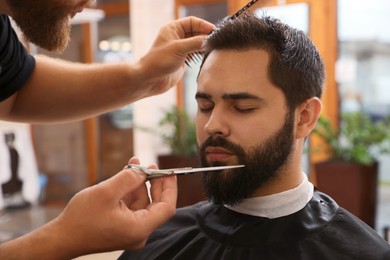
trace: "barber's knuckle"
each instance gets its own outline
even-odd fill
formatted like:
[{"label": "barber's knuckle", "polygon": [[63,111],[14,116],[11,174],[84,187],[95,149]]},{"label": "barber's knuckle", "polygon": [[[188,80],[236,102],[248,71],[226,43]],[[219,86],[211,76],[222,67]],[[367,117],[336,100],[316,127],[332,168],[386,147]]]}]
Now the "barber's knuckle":
[{"label": "barber's knuckle", "polygon": [[167,212],[170,217],[174,215],[175,215],[176,211],[176,205],[172,205],[174,204],[170,205],[167,207]]},{"label": "barber's knuckle", "polygon": [[171,214],[172,216],[176,214],[176,208],[177,210],[176,205],[172,205],[171,210]]}]

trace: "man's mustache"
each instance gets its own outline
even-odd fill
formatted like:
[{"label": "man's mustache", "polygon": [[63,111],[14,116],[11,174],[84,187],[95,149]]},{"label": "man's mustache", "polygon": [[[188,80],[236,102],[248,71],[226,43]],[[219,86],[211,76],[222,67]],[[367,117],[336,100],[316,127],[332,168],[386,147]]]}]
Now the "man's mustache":
[{"label": "man's mustache", "polygon": [[236,155],[237,151],[241,151],[242,149],[241,147],[235,144],[220,136],[210,136],[201,144],[199,148],[199,152],[200,154],[204,154],[206,149],[211,146],[215,147],[219,147],[224,149]]}]

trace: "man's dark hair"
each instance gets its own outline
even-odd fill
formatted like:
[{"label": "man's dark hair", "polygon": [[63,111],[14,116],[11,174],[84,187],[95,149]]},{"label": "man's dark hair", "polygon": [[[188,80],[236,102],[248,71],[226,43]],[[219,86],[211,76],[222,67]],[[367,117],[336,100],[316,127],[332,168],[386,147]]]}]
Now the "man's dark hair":
[{"label": "man's dark hair", "polygon": [[207,39],[204,47],[205,53],[202,65],[212,50],[228,50],[264,49],[270,54],[270,60],[268,73],[270,81],[281,89],[285,96],[289,108],[294,109],[305,100],[312,97],[321,98],[325,75],[323,62],[318,51],[315,46],[305,33],[289,26],[274,18],[267,16],[259,17],[252,13],[248,12],[235,19],[221,22],[214,31]]}]

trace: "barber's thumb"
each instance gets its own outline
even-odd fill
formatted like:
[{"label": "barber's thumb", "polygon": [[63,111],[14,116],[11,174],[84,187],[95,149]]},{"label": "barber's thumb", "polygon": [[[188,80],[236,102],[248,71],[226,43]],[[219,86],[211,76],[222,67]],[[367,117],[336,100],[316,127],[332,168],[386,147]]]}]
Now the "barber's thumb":
[{"label": "barber's thumb", "polygon": [[120,197],[136,189],[142,185],[144,185],[146,180],[146,176],[144,173],[130,169],[124,169],[106,181],[108,183],[106,183],[108,187],[107,188],[114,190],[118,196],[119,197]]}]

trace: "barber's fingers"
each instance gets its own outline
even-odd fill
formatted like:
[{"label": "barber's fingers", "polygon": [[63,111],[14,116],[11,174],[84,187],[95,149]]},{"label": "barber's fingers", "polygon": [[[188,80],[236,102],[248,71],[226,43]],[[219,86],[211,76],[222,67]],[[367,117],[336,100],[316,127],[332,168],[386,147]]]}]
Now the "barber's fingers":
[{"label": "barber's fingers", "polygon": [[[124,169],[109,179],[105,181],[98,184],[99,188],[106,193],[112,194],[110,199],[119,200],[126,196],[128,193],[136,191],[138,189],[142,189],[145,185],[146,178],[146,174],[132,169]],[[144,195],[147,196],[147,194]]]},{"label": "barber's fingers", "polygon": [[167,201],[165,200],[167,199],[162,196],[167,196],[166,193],[169,196],[175,196],[168,199],[175,198],[174,204],[175,202],[176,204],[177,196],[177,183],[176,176],[166,176],[164,177],[154,178],[150,180],[151,185],[150,192],[153,204],[154,203],[162,201]]},{"label": "barber's fingers", "polygon": [[[122,197],[123,203],[124,201],[128,208],[132,210],[136,210],[145,208],[150,204],[150,200],[148,195],[148,191],[146,185],[140,185],[137,189],[131,190],[125,195]],[[138,157],[132,157],[128,162],[128,164],[135,164],[139,165],[140,161]]]},{"label": "barber's fingers", "polygon": [[144,223],[143,229],[147,232],[152,232],[156,228],[165,222],[171,217],[173,216],[176,210],[177,192],[177,187],[176,176],[170,176],[168,177],[158,178],[155,180],[160,179],[157,183],[161,184],[161,193],[159,193],[159,201],[154,200],[147,208],[146,210],[139,210],[134,212],[135,216],[140,220],[140,224]]},{"label": "barber's fingers", "polygon": [[173,24],[181,27],[178,30],[179,36],[182,38],[190,37],[198,35],[206,35],[210,33],[215,27],[212,23],[209,22],[199,18],[193,16],[189,16],[189,17],[179,19]]},{"label": "barber's fingers", "polygon": [[158,178],[154,178],[150,180],[150,185],[151,183],[150,189],[150,193],[152,201],[153,202],[157,202],[161,200],[161,196],[163,188],[163,183],[164,177],[160,177]]},{"label": "barber's fingers", "polygon": [[128,164],[135,164],[139,165],[140,163],[140,162],[139,158],[134,156],[135,157],[130,158],[128,162]]},{"label": "barber's fingers", "polygon": [[178,196],[177,180],[177,176],[173,175],[175,176],[169,176],[161,178],[159,179],[162,179],[161,192],[159,192],[159,196],[155,198],[152,197],[152,201],[153,203],[158,202],[168,203],[174,205],[176,208],[177,194]]},{"label": "barber's fingers", "polygon": [[181,54],[186,54],[190,52],[196,51],[201,49],[203,43],[205,38],[215,27],[213,24],[206,21],[202,19],[195,17],[192,16],[180,19],[179,19],[171,23],[170,27],[164,28],[172,32],[166,34],[172,34],[173,32],[174,38],[179,37],[181,40],[171,42],[173,49],[181,52]]},{"label": "barber's fingers", "polygon": [[171,43],[175,45],[172,47],[179,51],[183,54],[185,55],[192,52],[201,50],[204,40],[206,36],[194,36],[194,37],[182,39],[182,40],[173,43]]},{"label": "barber's fingers", "polygon": [[[131,210],[143,209],[147,207],[151,202],[149,197],[148,192],[146,185],[143,185],[142,187],[135,190],[125,196],[124,199],[125,202]],[[156,164],[152,164],[147,168],[152,169],[158,169],[157,165]],[[130,163],[134,163],[139,164],[139,159],[137,162],[136,160],[132,161],[133,157],[129,162]],[[152,194],[153,192],[153,187],[152,185],[151,192]]]},{"label": "barber's fingers", "polygon": [[[159,202],[161,199],[161,195],[163,191],[163,185],[164,177],[161,177],[157,178],[153,178],[149,180],[151,186],[150,187],[150,193],[152,201],[153,202]],[[158,167],[154,168],[155,169]]]},{"label": "barber's fingers", "polygon": [[[176,176],[165,176],[167,177],[152,178],[150,181],[151,186],[150,187],[150,194],[152,199],[152,203],[156,203],[161,201],[169,203],[173,203],[176,204],[177,196],[177,185]],[[152,164],[148,167],[151,169],[158,169],[158,166],[156,164]],[[168,196],[168,198],[162,197],[164,196]]]}]

